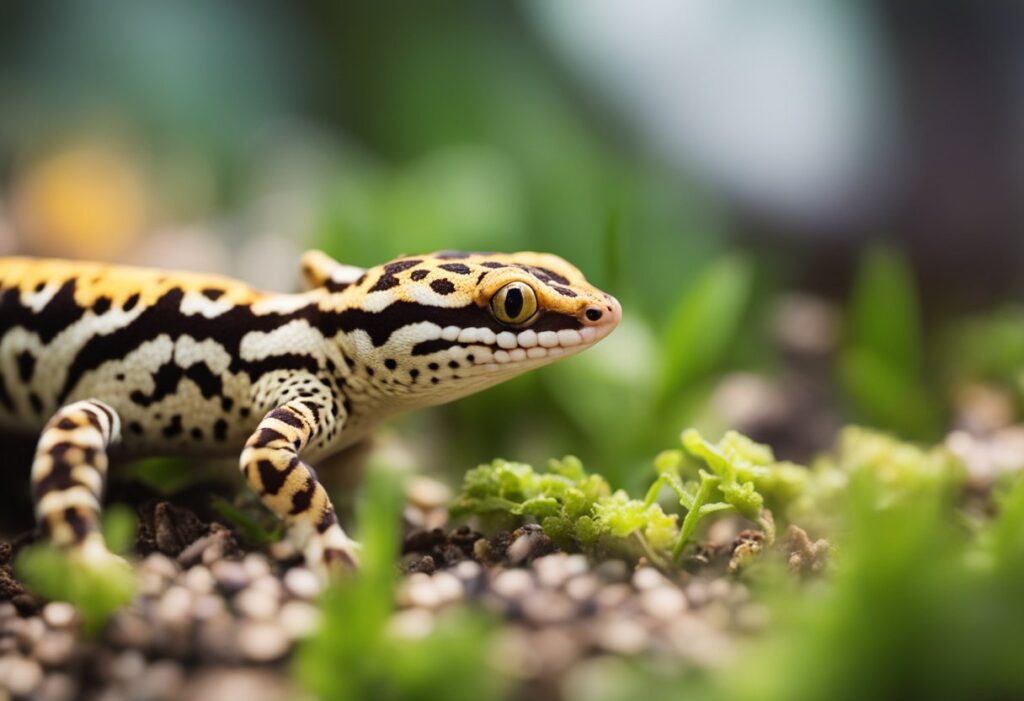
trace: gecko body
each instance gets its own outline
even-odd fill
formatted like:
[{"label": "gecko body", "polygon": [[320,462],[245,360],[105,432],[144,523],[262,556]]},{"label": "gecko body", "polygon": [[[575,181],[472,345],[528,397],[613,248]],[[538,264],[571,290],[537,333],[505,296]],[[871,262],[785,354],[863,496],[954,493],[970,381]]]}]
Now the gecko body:
[{"label": "gecko body", "polygon": [[303,255],[302,270],[308,289],[296,294],[261,292],[231,278],[71,261],[21,258],[0,259],[0,426],[41,434],[31,473],[37,520],[52,541],[102,560],[107,554],[97,526],[110,451],[128,454],[239,455],[240,469],[251,487],[287,524],[289,537],[319,571],[354,564],[356,547],[339,526],[329,499],[309,465],[358,441],[379,422],[401,412],[454,400],[588,347],[609,334],[622,314],[617,300],[589,285],[577,269],[554,255],[445,252],[400,258],[368,270],[340,264],[317,250]]}]

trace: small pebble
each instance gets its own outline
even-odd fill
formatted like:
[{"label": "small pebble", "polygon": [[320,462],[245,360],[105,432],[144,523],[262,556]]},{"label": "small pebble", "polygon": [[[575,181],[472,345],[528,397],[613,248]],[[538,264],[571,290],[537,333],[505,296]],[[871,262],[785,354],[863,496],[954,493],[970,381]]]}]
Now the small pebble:
[{"label": "small pebble", "polygon": [[559,592],[545,589],[540,589],[526,597],[522,602],[523,613],[530,622],[539,625],[549,625],[565,623],[573,619],[577,611],[576,605],[569,599]]},{"label": "small pebble", "polygon": [[215,580],[209,568],[202,565],[196,565],[188,570],[185,574],[184,579],[184,584],[192,591],[198,594],[205,594],[213,591],[215,584]]},{"label": "small pebble", "polygon": [[78,612],[72,604],[65,602],[53,602],[46,605],[42,612],[42,618],[45,624],[51,628],[58,629],[62,629],[70,627],[74,625],[78,622]]},{"label": "small pebble", "polygon": [[616,616],[601,622],[596,632],[597,643],[604,649],[610,652],[625,655],[637,655],[648,647],[649,635],[646,629],[638,622],[628,618]]},{"label": "small pebble", "polygon": [[17,615],[17,610],[13,604],[8,601],[0,602],[0,622],[1,622],[14,617]]},{"label": "small pebble", "polygon": [[279,621],[281,626],[293,640],[309,638],[318,628],[322,618],[320,611],[316,606],[303,601],[293,600],[284,604],[279,613]]},{"label": "small pebble", "polygon": [[76,642],[76,636],[68,631],[52,631],[44,634],[35,645],[33,655],[39,662],[48,667],[57,667],[65,665],[71,658],[75,650]]},{"label": "small pebble", "polygon": [[451,489],[445,483],[423,476],[415,476],[409,482],[406,492],[407,501],[425,511],[446,506],[450,501],[452,497]]},{"label": "small pebble", "polygon": [[628,580],[630,569],[626,562],[619,560],[609,560],[598,563],[593,570],[594,574],[606,581],[613,582],[623,582]]},{"label": "small pebble", "polygon": [[29,618],[15,619],[8,628],[13,631],[21,649],[26,653],[32,649],[41,638],[46,630],[45,623],[39,618],[34,616]]},{"label": "small pebble", "polygon": [[440,571],[431,576],[432,584],[442,604],[443,603],[451,603],[462,599],[465,594],[465,589],[462,583],[455,575],[445,571]]},{"label": "small pebble", "polygon": [[151,701],[170,701],[181,697],[181,693],[185,680],[185,674],[183,668],[178,664],[169,660],[158,660],[149,665],[129,686],[129,695],[132,700],[145,699]]},{"label": "small pebble", "polygon": [[181,568],[173,560],[159,552],[154,552],[147,556],[142,565],[142,569],[151,572],[168,580],[174,579],[178,574]]},{"label": "small pebble", "polygon": [[256,662],[268,662],[282,658],[290,648],[290,641],[281,628],[275,624],[260,622],[243,623],[239,630],[238,643],[241,650],[245,657]]},{"label": "small pebble", "polygon": [[270,593],[254,587],[249,587],[234,598],[233,605],[240,614],[248,618],[259,620],[270,620],[278,611],[278,602],[276,597]]},{"label": "small pebble", "polygon": [[398,593],[398,600],[401,605],[407,607],[416,607],[432,609],[438,607],[442,602],[441,596],[434,585],[430,575],[419,572],[411,574],[402,584]]},{"label": "small pebble", "polygon": [[614,609],[624,604],[633,595],[633,589],[627,584],[612,584],[605,586],[598,590],[594,597],[595,602],[598,607],[604,609]]},{"label": "small pebble", "polygon": [[557,553],[538,558],[532,562],[532,566],[536,573],[539,583],[543,586],[551,588],[560,587],[572,574],[568,562],[569,556],[563,553]]},{"label": "small pebble", "polygon": [[166,624],[179,626],[187,624],[191,614],[190,610],[194,599],[194,594],[184,587],[179,585],[173,585],[164,592],[157,605],[156,615],[159,620]]},{"label": "small pebble", "polygon": [[429,635],[434,630],[434,615],[430,610],[419,608],[412,608],[395,613],[388,624],[389,631],[397,637],[405,639],[421,639]]},{"label": "small pebble", "polygon": [[492,583],[492,590],[500,596],[510,599],[522,597],[535,588],[534,580],[529,571],[521,569],[509,569],[501,572],[495,577]]},{"label": "small pebble", "polygon": [[133,650],[127,650],[115,657],[109,664],[109,671],[110,677],[114,680],[124,682],[131,681],[140,675],[146,668],[146,660],[144,656],[140,651],[132,649]]},{"label": "small pebble", "polygon": [[452,569],[452,573],[460,579],[464,581],[475,579],[483,574],[483,569],[480,564],[473,560],[463,560],[456,564]]},{"label": "small pebble", "polygon": [[636,589],[641,590],[646,590],[665,585],[669,582],[660,571],[652,567],[641,567],[633,574],[633,584]]},{"label": "small pebble", "polygon": [[572,578],[565,584],[565,592],[569,597],[578,602],[590,601],[601,587],[600,581],[595,576],[588,574],[583,574]]},{"label": "small pebble", "polygon": [[220,595],[210,593],[199,596],[195,601],[193,605],[192,614],[195,619],[201,621],[207,620],[219,614],[225,610],[226,606],[225,600]]},{"label": "small pebble", "polygon": [[315,575],[308,569],[304,567],[293,567],[286,572],[283,579],[284,587],[293,597],[307,601],[315,599],[321,593],[321,586],[319,581]]},{"label": "small pebble", "polygon": [[39,664],[33,660],[18,656],[9,656],[0,659],[0,687],[4,688],[14,696],[28,696],[40,685],[43,679],[43,671]]},{"label": "small pebble", "polygon": [[687,609],[687,603],[684,594],[676,586],[661,586],[643,591],[640,596],[640,604],[643,611],[652,618],[666,620],[675,617]]},{"label": "small pebble", "polygon": [[36,692],[35,697],[41,701],[73,701],[79,696],[76,682],[70,674],[62,673],[51,673],[46,675],[42,683]]},{"label": "small pebble", "polygon": [[246,572],[245,568],[241,562],[230,560],[221,560],[211,565],[211,572],[219,588],[230,596],[244,589],[249,583],[250,579]]},{"label": "small pebble", "polygon": [[122,612],[113,618],[108,629],[107,636],[115,646],[132,649],[146,649],[152,640],[153,632],[151,625],[139,612],[127,610]]},{"label": "small pebble", "polygon": [[262,555],[255,553],[250,553],[243,558],[242,563],[246,573],[253,580],[269,575],[271,571],[268,560]]},{"label": "small pebble", "polygon": [[710,600],[711,596],[707,582],[701,579],[695,579],[687,585],[685,592],[688,601],[695,607],[700,607],[706,604]]}]

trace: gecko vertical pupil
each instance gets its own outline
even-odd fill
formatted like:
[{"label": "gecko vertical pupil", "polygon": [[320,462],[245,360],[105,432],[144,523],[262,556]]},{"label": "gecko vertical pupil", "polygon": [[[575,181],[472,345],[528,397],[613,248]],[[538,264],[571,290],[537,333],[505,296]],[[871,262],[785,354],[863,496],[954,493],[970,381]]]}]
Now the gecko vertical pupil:
[{"label": "gecko vertical pupil", "polygon": [[517,318],[522,311],[524,304],[522,290],[516,287],[512,287],[507,291],[504,302],[505,311],[509,318]]}]

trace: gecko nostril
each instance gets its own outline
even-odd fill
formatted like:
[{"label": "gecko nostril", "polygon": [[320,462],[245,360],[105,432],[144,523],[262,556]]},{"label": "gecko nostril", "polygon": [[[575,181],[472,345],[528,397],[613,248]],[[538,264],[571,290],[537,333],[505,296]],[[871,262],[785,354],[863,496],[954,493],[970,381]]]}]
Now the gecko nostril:
[{"label": "gecko nostril", "polygon": [[594,322],[600,320],[603,314],[601,310],[595,308],[591,308],[586,310],[585,315],[588,320]]}]

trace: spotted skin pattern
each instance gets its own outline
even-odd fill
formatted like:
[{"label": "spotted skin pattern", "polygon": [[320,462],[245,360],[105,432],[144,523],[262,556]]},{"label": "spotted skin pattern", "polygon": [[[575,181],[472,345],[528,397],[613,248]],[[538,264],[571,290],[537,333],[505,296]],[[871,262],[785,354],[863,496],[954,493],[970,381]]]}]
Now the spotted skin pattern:
[{"label": "spotted skin pattern", "polygon": [[443,252],[401,258],[367,270],[341,264],[318,250],[304,254],[301,267],[308,289],[298,294],[263,293],[230,278],[71,261],[18,258],[0,259],[0,426],[41,434],[31,476],[37,517],[45,533],[57,544],[105,554],[97,524],[110,449],[126,455],[168,454],[218,456],[240,454],[240,468],[248,483],[287,525],[290,538],[321,573],[355,564],[357,549],[338,524],[330,499],[309,465],[356,442],[381,421],[401,412],[458,399],[593,345],[613,330],[622,315],[618,301],[588,284],[579,270],[554,255]]}]

